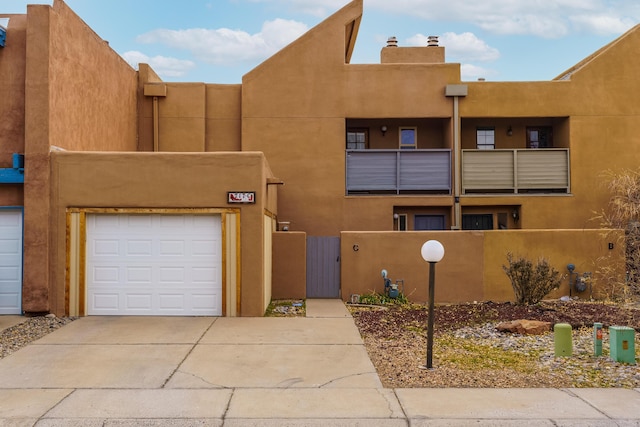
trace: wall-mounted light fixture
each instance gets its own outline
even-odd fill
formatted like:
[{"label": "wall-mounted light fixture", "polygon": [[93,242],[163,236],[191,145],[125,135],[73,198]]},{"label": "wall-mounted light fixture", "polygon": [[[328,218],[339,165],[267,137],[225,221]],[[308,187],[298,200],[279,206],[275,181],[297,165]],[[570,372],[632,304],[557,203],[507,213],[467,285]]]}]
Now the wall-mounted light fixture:
[{"label": "wall-mounted light fixture", "polygon": [[516,208],[514,208],[511,214],[514,221],[515,222],[517,223],[519,219],[519,210]]},{"label": "wall-mounted light fixture", "polygon": [[385,136],[386,133],[388,129],[387,126],[383,125],[380,129],[383,136]]},{"label": "wall-mounted light fixture", "polygon": [[506,133],[507,135],[507,136],[511,137],[513,134],[512,126],[509,126]]}]

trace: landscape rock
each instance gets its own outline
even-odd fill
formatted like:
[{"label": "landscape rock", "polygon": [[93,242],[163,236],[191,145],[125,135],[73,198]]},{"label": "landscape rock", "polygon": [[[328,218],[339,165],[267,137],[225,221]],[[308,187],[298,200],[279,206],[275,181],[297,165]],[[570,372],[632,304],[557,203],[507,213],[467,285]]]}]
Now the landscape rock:
[{"label": "landscape rock", "polygon": [[505,322],[500,322],[496,327],[497,331],[505,332],[518,333],[524,335],[541,335],[551,330],[551,324],[550,322],[522,319]]}]

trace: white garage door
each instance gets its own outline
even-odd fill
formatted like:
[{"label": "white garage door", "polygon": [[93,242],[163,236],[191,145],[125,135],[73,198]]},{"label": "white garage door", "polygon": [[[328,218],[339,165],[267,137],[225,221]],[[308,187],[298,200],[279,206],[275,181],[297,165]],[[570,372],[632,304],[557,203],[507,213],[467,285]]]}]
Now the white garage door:
[{"label": "white garage door", "polygon": [[86,219],[87,251],[86,261],[87,271],[87,315],[222,315],[222,290],[221,219],[219,215],[179,215],[89,214]]},{"label": "white garage door", "polygon": [[22,241],[22,212],[11,210],[0,210],[0,314],[21,314],[22,263],[23,244]]}]

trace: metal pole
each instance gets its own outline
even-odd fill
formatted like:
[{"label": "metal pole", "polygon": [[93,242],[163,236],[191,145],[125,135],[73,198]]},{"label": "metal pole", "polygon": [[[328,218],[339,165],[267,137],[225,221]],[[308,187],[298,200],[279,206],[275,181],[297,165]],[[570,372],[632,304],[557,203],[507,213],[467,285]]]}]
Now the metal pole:
[{"label": "metal pole", "polygon": [[435,262],[430,262],[429,285],[429,309],[428,318],[427,341],[427,353],[426,368],[431,370],[432,366],[432,358],[433,336],[434,310],[434,299],[435,277]]}]

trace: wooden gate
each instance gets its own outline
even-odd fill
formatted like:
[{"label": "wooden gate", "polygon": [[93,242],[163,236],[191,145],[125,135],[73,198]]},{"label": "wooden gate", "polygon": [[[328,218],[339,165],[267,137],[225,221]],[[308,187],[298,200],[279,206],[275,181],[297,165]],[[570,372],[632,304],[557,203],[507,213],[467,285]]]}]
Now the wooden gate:
[{"label": "wooden gate", "polygon": [[307,257],[306,294],[307,298],[340,298],[340,237],[325,237],[309,236],[307,239]]}]

